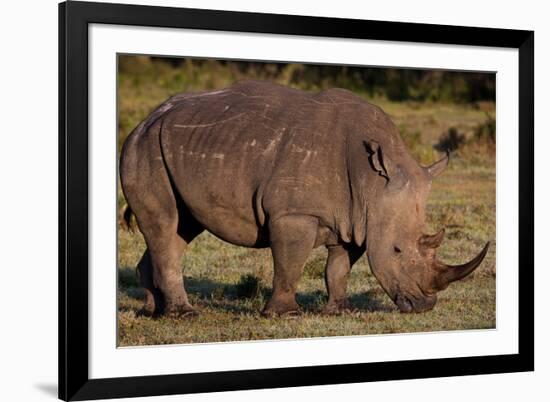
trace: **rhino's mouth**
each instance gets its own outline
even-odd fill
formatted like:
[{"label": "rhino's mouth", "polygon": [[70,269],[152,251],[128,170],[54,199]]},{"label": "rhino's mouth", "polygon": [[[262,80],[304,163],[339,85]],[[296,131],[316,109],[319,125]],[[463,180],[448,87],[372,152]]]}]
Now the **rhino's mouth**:
[{"label": "rhino's mouth", "polygon": [[409,313],[413,310],[413,306],[410,300],[410,299],[403,295],[399,294],[400,295],[397,295],[394,301],[394,302],[402,313]]},{"label": "rhino's mouth", "polygon": [[437,299],[435,295],[427,297],[417,298],[403,293],[399,293],[395,298],[394,302],[402,313],[419,313],[427,311],[433,309],[436,303]]}]

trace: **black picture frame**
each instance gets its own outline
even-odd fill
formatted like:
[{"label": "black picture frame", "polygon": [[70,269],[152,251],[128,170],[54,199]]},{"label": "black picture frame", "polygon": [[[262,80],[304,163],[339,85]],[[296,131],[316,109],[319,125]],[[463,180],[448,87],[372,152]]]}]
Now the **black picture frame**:
[{"label": "black picture frame", "polygon": [[[534,370],[534,103],[534,31],[359,20],[191,9],[71,1],[59,4],[59,398],[66,400],[81,400],[206,392],[421,378],[528,371]],[[88,220],[88,27],[90,23],[159,27],[331,37],[513,48],[519,50],[519,235],[519,341],[517,354],[321,366],[116,378],[90,379],[88,373],[89,362],[88,339],[88,263],[89,259]]]}]

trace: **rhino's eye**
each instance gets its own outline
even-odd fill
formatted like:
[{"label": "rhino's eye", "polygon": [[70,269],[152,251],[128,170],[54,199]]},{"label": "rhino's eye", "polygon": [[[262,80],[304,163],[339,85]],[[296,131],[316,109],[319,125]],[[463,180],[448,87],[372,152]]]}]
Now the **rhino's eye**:
[{"label": "rhino's eye", "polygon": [[395,253],[398,254],[402,253],[401,252],[401,250],[398,246],[394,246],[393,248]]}]

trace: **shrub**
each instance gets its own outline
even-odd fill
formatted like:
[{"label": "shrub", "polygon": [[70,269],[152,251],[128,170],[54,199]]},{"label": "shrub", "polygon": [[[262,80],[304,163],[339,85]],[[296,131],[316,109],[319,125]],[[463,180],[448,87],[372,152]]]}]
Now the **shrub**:
[{"label": "shrub", "polygon": [[496,140],[496,122],[495,117],[490,115],[486,112],[486,120],[478,125],[475,129],[474,133],[474,137],[478,142],[483,143],[495,144]]},{"label": "shrub", "polygon": [[238,298],[246,298],[253,299],[259,297],[261,294],[262,289],[260,281],[256,276],[250,274],[246,274],[241,276],[239,281],[236,286],[236,292]]},{"label": "shrub", "polygon": [[455,127],[450,127],[448,131],[442,134],[439,139],[438,143],[434,145],[434,148],[439,151],[443,152],[447,151],[451,152],[456,150],[462,146],[465,142],[465,135],[459,132]]}]

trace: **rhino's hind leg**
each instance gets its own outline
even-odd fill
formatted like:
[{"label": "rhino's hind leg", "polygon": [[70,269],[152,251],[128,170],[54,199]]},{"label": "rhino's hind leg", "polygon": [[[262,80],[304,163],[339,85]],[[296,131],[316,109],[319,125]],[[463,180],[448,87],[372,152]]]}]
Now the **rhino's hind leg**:
[{"label": "rhino's hind leg", "polygon": [[144,253],[140,261],[137,266],[137,272],[140,285],[145,291],[145,297],[144,304],[141,310],[138,311],[137,315],[150,317],[160,315],[164,310],[164,300],[161,291],[154,286],[153,277],[153,266],[148,248]]},{"label": "rhino's hind leg", "polygon": [[189,213],[183,206],[178,210],[177,204],[173,195],[160,188],[161,191],[152,192],[136,200],[132,199],[132,208],[138,221],[139,227],[146,241],[147,249],[138,266],[141,285],[145,288],[145,302],[140,314],[148,316],[155,315],[186,316],[198,314],[190,304],[184,286],[181,264],[181,258],[187,245],[199,234],[203,231],[202,227]]},{"label": "rhino's hind leg", "polygon": [[145,126],[140,125],[126,142],[121,154],[120,175],[122,188],[128,204],[135,215],[140,229],[147,245],[148,251],[141,260],[139,267],[141,282],[146,290],[146,300],[142,312],[146,314],[166,314],[180,316],[194,314],[195,310],[189,303],[187,294],[184,288],[182,271],[180,267],[181,259],[186,246],[203,230],[202,226],[192,217],[175,188],[166,169],[166,162],[161,147],[160,134],[162,122],[158,121],[143,131]]},{"label": "rhino's hind leg", "polygon": [[325,276],[325,281],[328,293],[328,301],[322,313],[333,315],[351,311],[353,310],[347,299],[346,290],[347,292],[347,282],[349,274],[353,265],[360,257],[364,253],[364,248],[358,247],[354,245],[347,245],[345,246],[340,245],[329,247]]},{"label": "rhino's hind leg", "polygon": [[288,315],[298,314],[300,310],[295,298],[298,283],[305,263],[314,245],[317,233],[318,222],[315,217],[292,215],[282,217],[269,224],[269,231],[272,254],[274,263],[273,294],[261,314],[265,316]]},{"label": "rhino's hind leg", "polygon": [[154,287],[160,290],[162,297],[159,313],[174,317],[180,317],[193,316],[199,314],[189,302],[188,297],[185,289],[182,270],[180,265],[182,256],[187,246],[203,229],[195,220],[187,221],[184,228],[180,226],[177,230],[156,231],[156,237],[149,236],[148,245],[151,255],[153,270],[153,281]]}]

